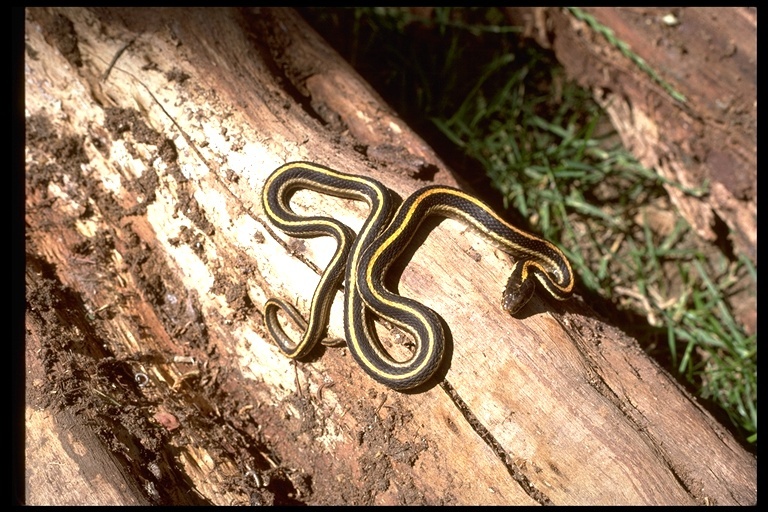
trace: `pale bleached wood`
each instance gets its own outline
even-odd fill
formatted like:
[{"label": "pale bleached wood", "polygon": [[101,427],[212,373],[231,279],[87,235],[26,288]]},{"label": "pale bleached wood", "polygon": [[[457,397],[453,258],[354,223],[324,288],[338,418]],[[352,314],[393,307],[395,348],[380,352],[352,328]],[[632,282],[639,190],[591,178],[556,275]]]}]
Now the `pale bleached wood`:
[{"label": "pale bleached wood", "polygon": [[[45,115],[62,133],[93,134],[103,122],[103,103],[138,110],[146,124],[175,142],[183,180],[166,169],[143,144],[113,140],[106,156],[85,141],[89,162],[84,182],[107,187],[124,206],[138,203],[141,194],[111,184],[154,171],[160,181],[145,214],[111,219],[97,201],[95,215],[68,226],[63,220],[83,207],[82,200],[61,189],[54,209],[63,221],[50,230],[35,213],[34,195],[28,199],[30,235],[39,254],[57,266],[59,278],[96,306],[109,300],[104,289],[90,287],[72,266],[71,244],[107,227],[117,233],[116,268],[121,285],[137,294],[101,327],[114,352],[126,357],[153,349],[166,355],[190,352],[163,323],[161,310],[141,293],[122,260],[120,238],[136,234],[163,266],[167,292],[197,307],[211,341],[206,357],[248,398],[249,413],[283,465],[312,475],[315,502],[517,504],[546,503],[747,503],[754,500],[755,462],[630,341],[594,320],[577,299],[564,306],[537,296],[519,320],[503,314],[497,304],[510,262],[462,225],[448,220],[434,228],[401,275],[400,293],[423,300],[447,321],[453,340],[445,383],[416,394],[398,394],[371,381],[343,349],[329,349],[318,359],[296,365],[285,359],[266,337],[259,310],[268,296],[289,297],[305,309],[318,275],[334,248],[325,240],[295,241],[270,228],[261,211],[259,192],[269,172],[286,161],[302,159],[376,177],[403,196],[424,184],[383,170],[353,149],[355,141],[372,146],[400,145],[417,160],[434,167],[436,183],[454,183],[445,166],[291,10],[59,10],[73,22],[84,59],[83,68],[73,68],[42,37],[39,11],[27,16],[27,38],[39,57],[27,61],[27,113]],[[245,503],[249,497],[225,489],[224,483],[243,476],[242,462],[225,456],[200,432],[187,424],[174,440],[178,463],[198,493],[214,504]],[[411,465],[400,462],[388,451],[368,454],[365,435],[389,421],[397,422],[389,432],[399,442],[425,445]],[[363,206],[307,193],[295,197],[297,211],[329,212],[357,228],[366,214]],[[217,283],[242,283],[256,309],[243,319]],[[179,365],[147,367],[159,386],[173,387],[185,378]],[[377,457],[391,459],[390,486],[371,492],[372,462]],[[700,459],[679,457],[679,446],[716,454],[724,472],[703,472]],[[659,420],[648,407],[660,387],[679,403]],[[681,408],[700,436],[693,440],[665,426]],[[134,39],[104,83],[98,80],[117,49]],[[343,337],[338,293],[330,327],[330,336]],[[176,241],[183,227],[194,231],[202,250]],[[309,97],[313,113],[286,92],[285,81]],[[190,208],[199,208],[212,228],[205,229],[191,220]],[[294,422],[320,422],[311,438]],[[165,77],[174,68],[190,76],[181,83]],[[340,120],[341,127],[324,128],[316,116]],[[627,371],[647,367],[641,383]],[[341,481],[350,494],[332,491]],[[353,489],[367,489],[365,496],[353,494]]]}]

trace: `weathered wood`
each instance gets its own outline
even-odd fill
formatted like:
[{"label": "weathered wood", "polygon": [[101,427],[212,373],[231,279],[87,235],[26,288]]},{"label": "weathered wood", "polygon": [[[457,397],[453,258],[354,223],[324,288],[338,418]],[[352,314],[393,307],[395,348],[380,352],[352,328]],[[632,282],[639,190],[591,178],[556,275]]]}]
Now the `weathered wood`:
[{"label": "weathered wood", "polygon": [[545,47],[551,47],[571,78],[590,90],[609,114],[624,143],[646,167],[657,169],[673,182],[694,189],[708,185],[709,194],[699,197],[687,194],[672,185],[666,189],[680,212],[703,239],[712,242],[723,236],[718,230],[718,219],[727,224],[729,240],[735,250],[756,262],[756,171],[757,115],[756,8],[647,8],[584,8],[585,12],[607,27],[663,80],[687,99],[679,102],[653,77],[649,75],[587,24],[561,8],[509,9],[513,22],[528,26],[527,32]]},{"label": "weathered wood", "polygon": [[[308,362],[290,363],[266,337],[260,310],[267,296],[291,298],[304,310],[333,247],[329,240],[295,240],[271,230],[260,208],[260,190],[269,172],[286,161],[302,159],[376,177],[403,196],[429,182],[454,184],[446,166],[291,10],[35,9],[27,11],[27,251],[56,269],[49,278],[71,292],[53,302],[42,292],[27,301],[44,311],[83,310],[78,344],[53,336],[41,341],[40,391],[29,407],[91,413],[94,432],[115,454],[115,475],[104,475],[113,489],[122,478],[144,483],[144,497],[128,489],[118,502],[176,502],[179,494],[210,503],[468,503],[508,504],[579,503],[754,503],[756,461],[628,338],[599,322],[578,299],[561,306],[536,296],[521,319],[505,316],[497,304],[510,263],[460,223],[448,220],[434,227],[402,271],[398,290],[434,308],[446,321],[453,341],[440,381],[417,393],[398,394],[370,380],[343,348],[324,349]],[[326,212],[358,228],[367,212],[362,205],[299,192],[292,201],[299,212]],[[59,500],[56,488],[31,479],[27,497],[36,503],[113,503],[88,490]],[[29,423],[29,465],[44,448],[37,423]],[[332,313],[329,337],[343,337],[340,292]],[[396,330],[379,327],[387,343],[407,352]],[[115,55],[129,43],[105,79],[101,78]]]},{"label": "weathered wood", "polygon": [[[551,48],[571,79],[593,92],[593,96],[609,115],[624,144],[644,166],[654,170],[671,182],[665,187],[679,215],[683,216],[700,238],[702,251],[715,257],[723,255],[732,260],[742,255],[756,264],[757,256],[756,134],[757,118],[756,10],[752,8],[588,8],[581,10],[612,32],[615,39],[625,45],[655,73],[653,77],[588,24],[564,8],[507,8],[511,23],[526,27],[524,32],[546,48]],[[727,298],[734,315],[749,334],[757,330],[756,288],[753,282],[744,282],[735,296]],[[679,102],[656,78],[687,99]],[[682,190],[680,186],[709,193],[698,195]]]}]

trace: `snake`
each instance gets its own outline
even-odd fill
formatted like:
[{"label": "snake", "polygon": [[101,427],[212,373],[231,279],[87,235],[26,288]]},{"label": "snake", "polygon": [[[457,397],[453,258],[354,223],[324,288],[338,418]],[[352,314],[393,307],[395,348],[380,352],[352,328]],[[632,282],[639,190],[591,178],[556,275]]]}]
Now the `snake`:
[{"label": "snake", "polygon": [[[501,307],[511,315],[517,314],[532,297],[537,284],[557,300],[567,300],[573,295],[574,279],[570,263],[561,250],[551,242],[509,224],[484,202],[459,189],[440,185],[426,186],[411,194],[396,209],[391,191],[378,181],[369,177],[345,173],[313,162],[297,161],[282,165],[269,176],[262,191],[262,201],[265,213],[273,224],[290,236],[299,237],[331,236],[337,241],[337,247],[314,292],[307,322],[289,301],[272,297],[265,302],[264,319],[268,331],[285,356],[297,359],[304,357],[322,340],[335,294],[343,278],[344,296],[344,330],[348,348],[354,359],[369,376],[392,389],[403,391],[417,387],[430,379],[442,364],[445,351],[445,335],[440,316],[430,308],[411,298],[401,296],[387,287],[386,276],[391,265],[412,242],[419,227],[430,216],[454,218],[470,226],[513,259],[512,270],[502,294]],[[357,235],[341,222],[330,217],[297,215],[290,207],[290,196],[302,188],[337,197],[367,202],[369,213]],[[415,343],[413,354],[402,362],[391,356],[377,336],[373,321],[375,317],[383,318],[411,335]],[[281,310],[304,331],[300,340],[293,342],[280,325],[277,313]]]}]

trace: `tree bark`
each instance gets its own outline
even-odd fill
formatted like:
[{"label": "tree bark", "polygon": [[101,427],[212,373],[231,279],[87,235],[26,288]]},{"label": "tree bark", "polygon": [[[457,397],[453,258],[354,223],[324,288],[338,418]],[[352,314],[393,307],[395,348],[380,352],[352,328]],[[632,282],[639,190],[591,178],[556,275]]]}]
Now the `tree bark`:
[{"label": "tree bark", "polygon": [[[447,322],[452,342],[439,377],[419,393],[396,393],[370,380],[343,347],[322,349],[308,361],[291,362],[268,340],[260,311],[268,296],[286,297],[304,310],[334,246],[327,240],[296,240],[275,231],[261,212],[260,192],[267,175],[285,161],[308,160],[379,179],[402,197],[429,183],[456,184],[444,162],[292,11],[287,9],[29,9],[26,14],[27,432],[26,501],[31,504],[87,503],[342,504],[748,504],[756,501],[756,460],[628,337],[602,322],[578,298],[562,305],[536,296],[519,319],[506,316],[497,304],[510,263],[461,224],[448,220],[434,227],[401,271],[399,291],[430,306]],[[293,199],[297,211],[332,214],[357,230],[367,213],[362,204],[300,192]],[[343,338],[340,291],[332,312],[329,337]],[[406,351],[396,329],[378,326],[387,344]]]},{"label": "tree bark", "polygon": [[[580,10],[613,33],[613,37],[641,59],[652,73],[646,71],[586,21],[564,8],[508,8],[507,12],[511,24],[525,26],[525,33],[546,48],[551,48],[571,79],[593,92],[593,96],[609,115],[624,144],[644,166],[657,172],[669,182],[665,187],[678,215],[684,218],[701,240],[701,250],[718,262],[723,256],[732,261],[742,256],[757,265],[757,230],[756,157],[757,153],[756,12],[754,8],[644,8],[587,8]],[[736,318],[750,335],[757,331],[756,285],[752,280],[745,280],[734,295],[726,298]],[[686,99],[680,102],[675,93]]]},{"label": "tree bark", "polygon": [[[670,185],[666,188],[678,210],[702,239],[724,245],[756,262],[756,167],[757,117],[756,8],[646,8],[584,8],[584,12],[606,27],[666,83],[686,99],[679,102],[662,83],[635,63],[585,22],[560,8],[508,9],[512,23],[527,26],[527,32],[542,45],[553,50],[571,78],[590,90],[609,114],[626,147],[647,167],[656,169],[673,182],[694,189],[704,187],[710,193],[697,197]],[[727,237],[723,235],[722,222],[728,227]]]}]

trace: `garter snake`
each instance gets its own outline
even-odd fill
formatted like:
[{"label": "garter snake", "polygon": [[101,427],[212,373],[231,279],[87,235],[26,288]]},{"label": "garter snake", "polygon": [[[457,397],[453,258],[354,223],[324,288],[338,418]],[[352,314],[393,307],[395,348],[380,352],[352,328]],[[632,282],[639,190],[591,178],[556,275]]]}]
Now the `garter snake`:
[{"label": "garter snake", "polygon": [[[294,165],[288,164],[275,171],[267,180],[262,197],[264,210],[272,222],[287,234],[296,237],[304,237],[331,236],[337,240],[337,248],[320,279],[312,298],[309,320],[305,321],[295,306],[281,299],[271,298],[265,303],[264,312],[266,327],[281,350],[290,358],[300,358],[308,354],[322,337],[327,324],[334,293],[340,282],[343,275],[354,234],[349,228],[337,220],[326,217],[303,217],[296,214],[290,209],[289,200],[294,191],[305,188],[321,192],[355,198],[355,194],[349,195],[347,191],[355,192],[348,182],[335,180],[330,173],[319,173],[309,164]],[[303,331],[302,338],[297,342],[293,342],[277,322],[277,313],[281,308]]]},{"label": "garter snake", "polygon": [[[291,236],[333,236],[338,242],[337,250],[322,277],[313,297],[308,323],[304,322],[297,310],[290,304],[279,299],[269,299],[265,307],[265,322],[270,333],[286,356],[297,358],[307,354],[322,336],[333,296],[331,292],[337,285],[344,267],[344,326],[348,347],[354,358],[372,378],[394,389],[403,390],[418,386],[435,373],[443,358],[445,336],[438,314],[417,301],[396,294],[387,289],[383,282],[389,267],[410,243],[421,223],[431,215],[451,217],[467,223],[508,254],[514,258],[513,269],[502,298],[502,307],[513,315],[532,297],[536,281],[556,299],[565,300],[571,296],[574,284],[570,263],[560,250],[551,243],[508,224],[483,202],[460,190],[443,186],[425,187],[406,198],[395,213],[389,190],[375,179],[343,173],[310,162],[293,162],[279,167],[267,180],[262,195],[265,212],[274,224]],[[369,206],[370,212],[356,238],[342,223],[327,217],[301,217],[292,212],[288,203],[290,193],[300,187],[340,197],[365,201]],[[368,310],[402,328],[414,337],[416,345],[414,354],[407,361],[398,361],[391,357],[376,335]],[[280,307],[305,331],[299,343],[293,343],[279,326],[276,312]]]}]

